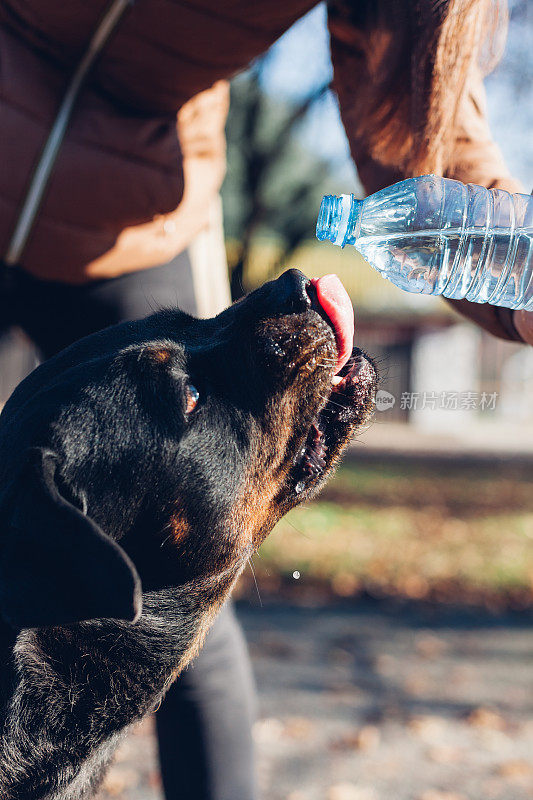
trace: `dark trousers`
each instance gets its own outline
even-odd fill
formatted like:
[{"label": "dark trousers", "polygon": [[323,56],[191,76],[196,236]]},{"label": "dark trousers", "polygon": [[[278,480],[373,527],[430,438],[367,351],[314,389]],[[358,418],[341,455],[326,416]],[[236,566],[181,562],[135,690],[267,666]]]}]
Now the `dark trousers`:
[{"label": "dark trousers", "polygon": [[[217,618],[198,657],[171,687],[156,716],[162,777],[167,800],[253,800],[256,796],[251,728],[255,711],[255,689],[246,645],[231,603],[227,603]],[[37,358],[48,358],[75,340],[111,324],[146,316],[159,308],[177,305],[193,314],[195,310],[190,261],[184,252],[167,265],[81,286],[39,281],[20,270],[0,267],[0,338],[4,336],[4,347],[0,346],[0,402],[6,399],[6,394],[24,374],[16,374],[17,362],[13,352],[17,340],[7,338],[13,325],[22,330],[35,346]],[[27,352],[19,354],[18,367],[32,364]]]}]

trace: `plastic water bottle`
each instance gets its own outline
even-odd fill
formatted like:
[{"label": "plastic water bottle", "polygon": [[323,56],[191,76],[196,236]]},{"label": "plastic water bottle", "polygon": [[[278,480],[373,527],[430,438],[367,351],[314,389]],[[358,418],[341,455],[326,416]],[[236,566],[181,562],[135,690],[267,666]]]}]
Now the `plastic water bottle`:
[{"label": "plastic water bottle", "polygon": [[352,195],[325,196],[322,201],[316,229],[317,239],[330,241],[339,246],[353,245],[378,272],[397,286],[410,292],[439,295],[512,308],[533,310],[533,196],[491,189],[431,175],[403,180],[360,201]]}]

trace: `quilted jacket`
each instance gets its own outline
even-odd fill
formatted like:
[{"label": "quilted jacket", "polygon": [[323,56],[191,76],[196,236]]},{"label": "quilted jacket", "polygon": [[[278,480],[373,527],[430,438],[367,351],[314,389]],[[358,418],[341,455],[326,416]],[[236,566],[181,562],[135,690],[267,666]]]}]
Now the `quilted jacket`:
[{"label": "quilted jacket", "polygon": [[[87,78],[77,103],[20,266],[40,278],[78,283],[164,263],[186,247],[206,222],[210,201],[219,190],[225,170],[224,124],[228,105],[228,79],[267,49],[286,29],[316,4],[311,0],[136,0],[124,15]],[[110,0],[3,0],[0,9],[0,254],[5,252],[32,174],[69,79]],[[335,89],[339,98],[342,118],[362,182],[369,193],[402,177],[400,164],[382,163],[355,134],[359,87],[373,80],[368,50],[361,43],[361,33],[343,11],[347,0],[332,0],[328,6]],[[518,191],[486,126],[481,79],[472,79],[462,103],[453,178]],[[517,338],[509,316],[484,306],[462,302],[462,311],[503,338]]]}]

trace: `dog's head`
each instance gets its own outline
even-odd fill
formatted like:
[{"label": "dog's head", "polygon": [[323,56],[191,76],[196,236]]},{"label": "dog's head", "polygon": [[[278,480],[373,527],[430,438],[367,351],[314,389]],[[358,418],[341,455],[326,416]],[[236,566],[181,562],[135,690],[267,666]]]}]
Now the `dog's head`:
[{"label": "dog's head", "polygon": [[370,416],[377,377],[373,365],[357,347],[333,383],[340,332],[323,309],[314,286],[298,270],[291,270],[210,320],[198,320],[176,310],[165,310],[139,321],[112,327],[79,341],[34,371],[14,392],[0,418],[0,607],[7,620],[18,627],[68,623],[101,617],[135,620],[141,609],[141,588],[152,591],[167,586],[202,585],[211,596],[224,596],[247,559],[284,513],[319,490],[355,429]]}]

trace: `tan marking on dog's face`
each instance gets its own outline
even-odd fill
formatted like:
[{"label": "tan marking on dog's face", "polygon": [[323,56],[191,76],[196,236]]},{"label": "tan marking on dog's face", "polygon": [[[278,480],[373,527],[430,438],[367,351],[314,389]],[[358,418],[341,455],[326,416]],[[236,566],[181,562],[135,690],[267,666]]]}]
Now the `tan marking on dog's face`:
[{"label": "tan marking on dog's face", "polygon": [[183,511],[178,508],[172,515],[169,521],[168,526],[170,532],[170,536],[174,544],[177,546],[183,543],[188,537],[191,531],[190,525]]},{"label": "tan marking on dog's face", "polygon": [[276,513],[274,500],[279,490],[281,482],[271,480],[259,486],[248,484],[243,495],[236,506],[231,521],[230,535],[235,544],[236,551],[239,552],[252,546],[256,549],[264,537],[261,535],[266,528],[270,530],[281,515]]},{"label": "tan marking on dog's face", "polygon": [[284,400],[278,409],[272,425],[272,431],[265,441],[259,442],[257,449],[252,458],[252,465],[230,520],[231,536],[238,551],[252,546],[257,548],[283,514],[276,501],[286,481],[292,463],[287,460],[287,452],[290,440],[294,433],[292,421],[295,409],[295,400],[289,397]]},{"label": "tan marking on dog's face", "polygon": [[149,355],[156,361],[160,363],[166,363],[171,359],[171,354],[169,350],[165,348],[150,348]]}]

